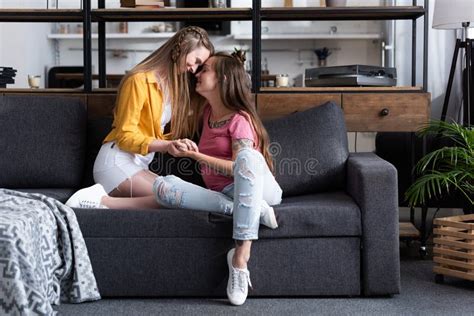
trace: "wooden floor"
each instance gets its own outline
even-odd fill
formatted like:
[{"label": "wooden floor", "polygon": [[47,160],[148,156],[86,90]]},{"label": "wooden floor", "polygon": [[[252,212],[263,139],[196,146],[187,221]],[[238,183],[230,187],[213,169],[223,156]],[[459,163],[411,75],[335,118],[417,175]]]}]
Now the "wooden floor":
[{"label": "wooden floor", "polygon": [[399,225],[399,234],[400,238],[419,238],[420,236],[420,234],[416,227],[410,222],[400,222]]}]

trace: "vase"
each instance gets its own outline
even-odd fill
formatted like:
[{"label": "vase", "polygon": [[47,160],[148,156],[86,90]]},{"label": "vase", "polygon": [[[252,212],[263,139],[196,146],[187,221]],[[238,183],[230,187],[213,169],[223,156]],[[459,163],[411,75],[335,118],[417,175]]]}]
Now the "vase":
[{"label": "vase", "polygon": [[326,6],[329,7],[341,7],[346,6],[346,0],[326,0]]}]

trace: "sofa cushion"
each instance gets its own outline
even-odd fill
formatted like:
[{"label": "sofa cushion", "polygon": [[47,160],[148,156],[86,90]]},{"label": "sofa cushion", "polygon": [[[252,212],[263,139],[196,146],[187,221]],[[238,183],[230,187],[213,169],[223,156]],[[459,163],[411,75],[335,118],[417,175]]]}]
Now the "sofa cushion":
[{"label": "sofa cushion", "polygon": [[343,112],[339,106],[332,102],[328,102],[322,105],[303,112],[298,112],[279,119],[264,122],[271,139],[270,150],[274,158],[274,162],[276,178],[283,191],[283,196],[290,196],[334,190],[343,189],[345,185],[345,164],[348,157],[348,151],[347,136]]},{"label": "sofa cushion", "polygon": [[82,182],[85,151],[86,127],[86,109],[80,98],[75,97],[7,95],[0,97],[0,125],[2,129],[0,136],[0,187],[11,188],[70,188],[79,187]]},{"label": "sofa cushion", "polygon": [[93,168],[95,160],[101,147],[103,141],[110,131],[112,126],[113,121],[113,117],[102,117],[104,118],[92,119],[87,121],[87,152],[85,158],[85,166],[83,182],[83,186],[85,187],[93,185],[95,183],[93,177]]},{"label": "sofa cushion", "polygon": [[[139,210],[80,209],[74,209],[84,236],[91,238],[99,237],[108,238],[215,238],[231,239],[232,234],[232,217],[223,215],[199,211],[177,209]],[[359,208],[353,200],[345,192],[335,192],[314,194],[283,199],[282,204],[274,207],[279,224],[279,229],[273,230],[260,226],[259,239],[300,237],[361,236],[361,217]]]},{"label": "sofa cushion", "polygon": [[78,190],[75,188],[43,188],[27,189],[23,188],[21,189],[15,189],[18,191],[26,193],[37,193],[42,194],[55,199],[63,203],[64,203]]}]

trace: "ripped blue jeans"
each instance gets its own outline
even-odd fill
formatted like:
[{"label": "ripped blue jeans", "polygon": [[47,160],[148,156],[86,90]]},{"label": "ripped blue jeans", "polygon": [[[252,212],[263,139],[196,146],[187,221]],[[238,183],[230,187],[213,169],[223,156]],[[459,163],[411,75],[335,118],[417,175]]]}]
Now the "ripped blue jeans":
[{"label": "ripped blue jeans", "polygon": [[256,150],[248,148],[239,150],[233,165],[234,183],[227,186],[220,192],[209,190],[185,181],[175,176],[158,176],[154,183],[153,188],[157,202],[166,207],[196,210],[219,213],[233,216],[233,238],[237,240],[257,240],[258,236],[261,209],[266,205],[275,205],[281,203],[282,191],[268,167],[262,154]]}]

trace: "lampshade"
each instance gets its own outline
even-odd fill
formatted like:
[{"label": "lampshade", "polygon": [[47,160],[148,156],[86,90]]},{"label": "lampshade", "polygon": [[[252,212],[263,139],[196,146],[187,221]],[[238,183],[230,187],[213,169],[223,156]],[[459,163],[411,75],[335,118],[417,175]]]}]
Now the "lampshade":
[{"label": "lampshade", "polygon": [[474,0],[436,0],[434,10],[433,22],[432,27],[436,29],[458,29],[462,28],[462,22],[471,22],[470,27],[474,27]]}]

